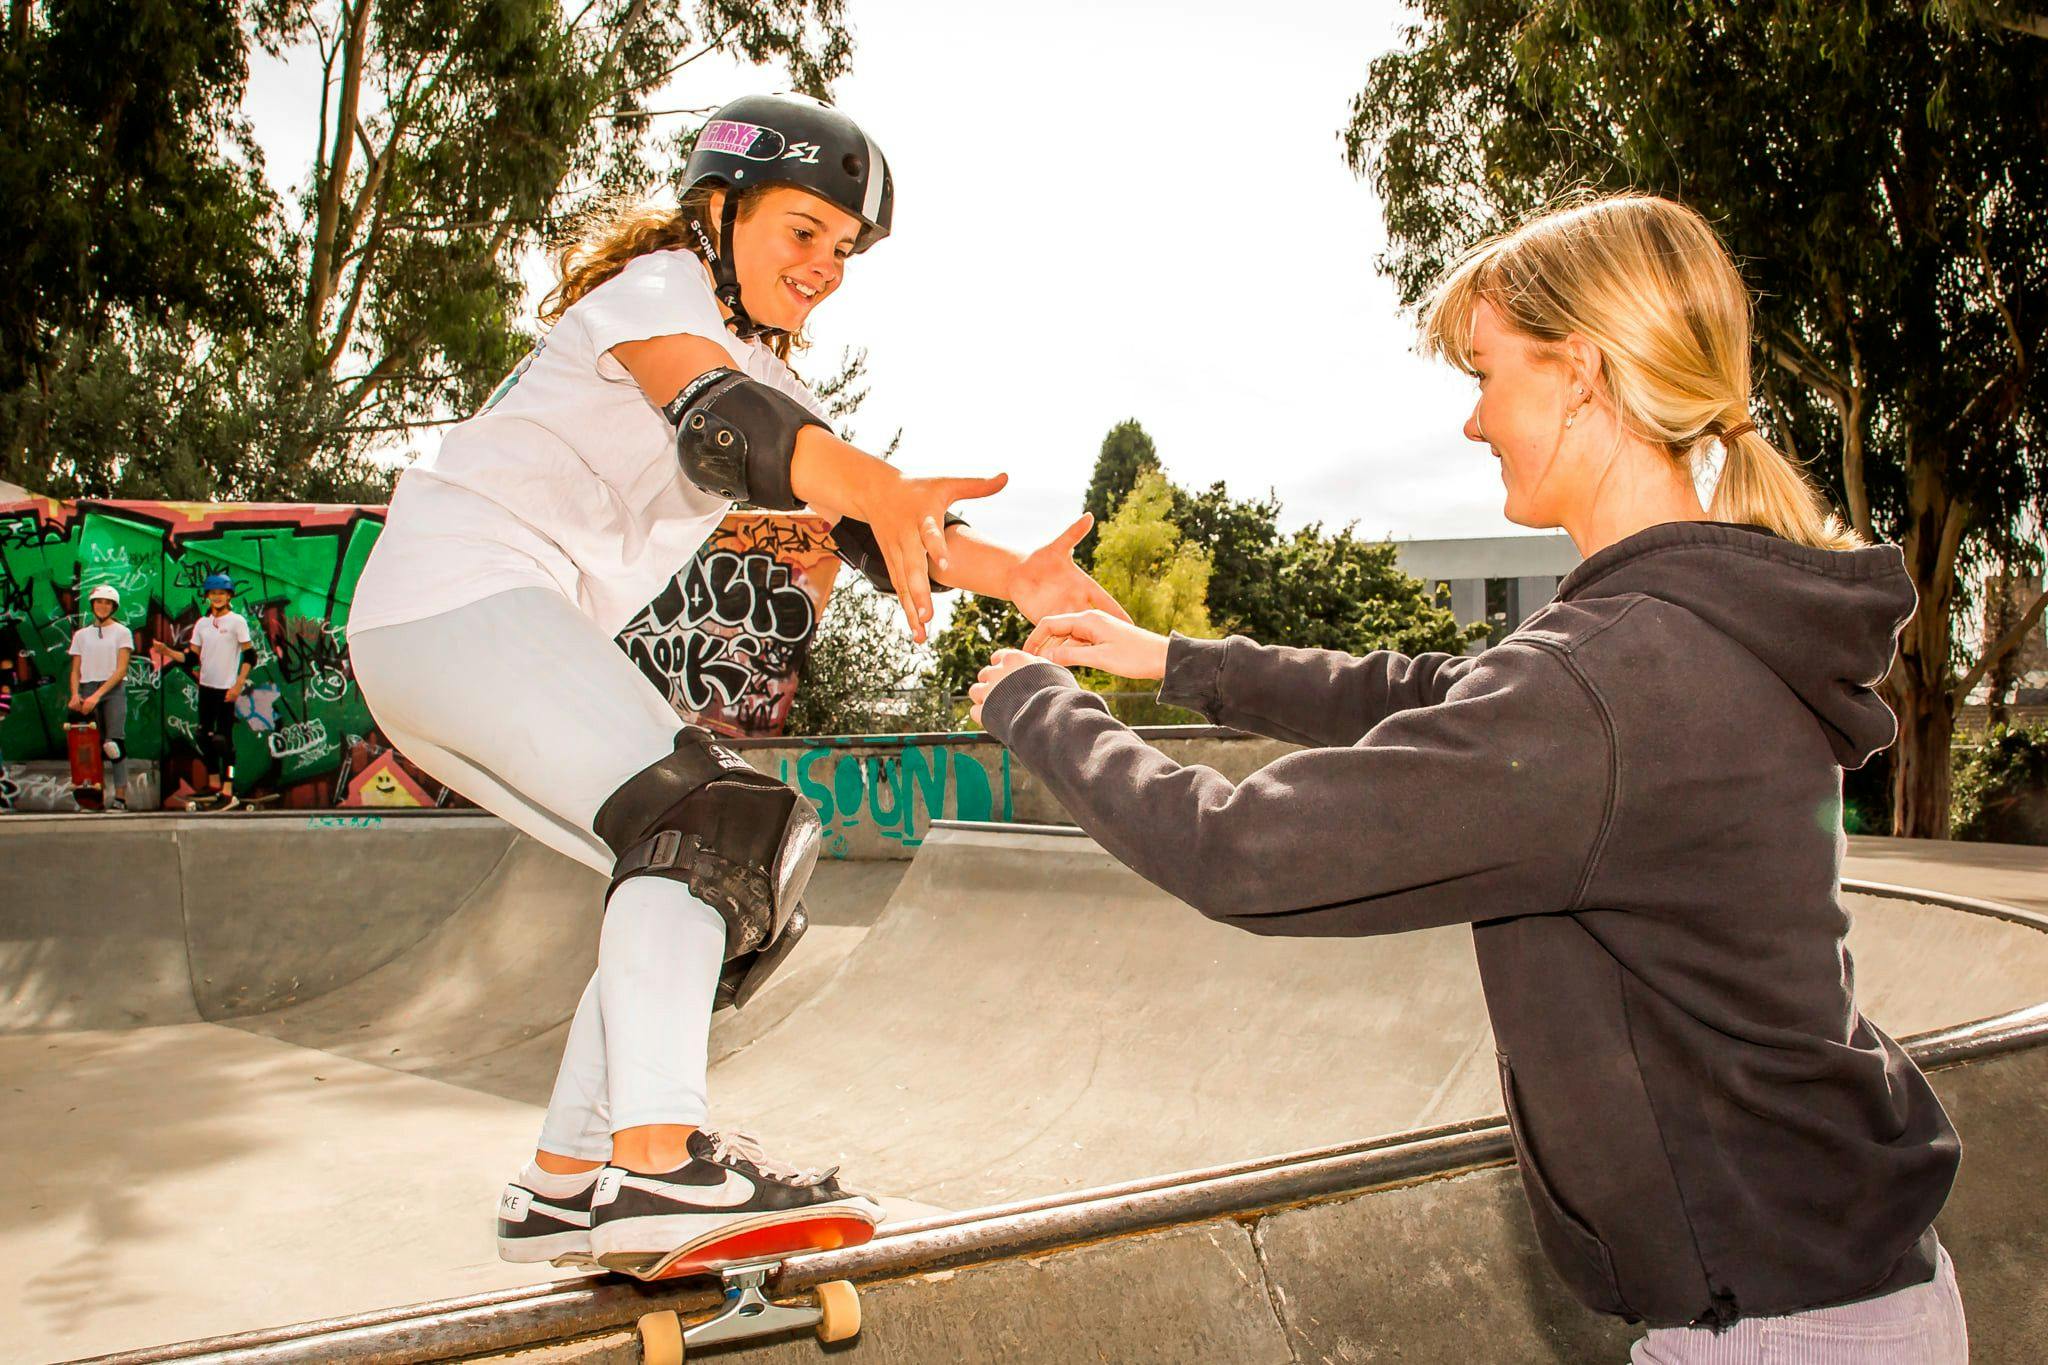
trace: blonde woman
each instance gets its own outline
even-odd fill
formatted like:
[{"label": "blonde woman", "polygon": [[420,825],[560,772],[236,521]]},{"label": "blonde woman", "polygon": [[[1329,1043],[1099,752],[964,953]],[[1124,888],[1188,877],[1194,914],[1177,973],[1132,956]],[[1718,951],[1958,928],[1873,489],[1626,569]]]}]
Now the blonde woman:
[{"label": "blonde woman", "polygon": [[[1426,348],[1476,377],[1480,393],[1464,432],[1499,461],[1510,520],[1566,529],[1585,556],[1547,607],[1481,656],[1343,654],[1157,636],[1094,612],[1046,618],[1022,651],[999,653],[971,693],[984,720],[1102,844],[1145,876],[1213,917],[1260,934],[1354,936],[1471,922],[1524,1188],[1546,1258],[1582,1303],[1650,1326],[1632,1353],[1637,1362],[1964,1362],[1967,1336],[1953,1269],[1933,1230],[1958,1163],[1958,1137],[1915,1064],[1856,1009],[1839,890],[1841,777],[1895,739],[1896,721],[1876,692],[1916,598],[1897,547],[1863,545],[1751,422],[1749,301],[1728,253],[1699,215],[1663,199],[1620,196],[1546,215],[1475,249],[1446,275],[1423,313]],[[1161,697],[1234,726],[1313,745],[1234,785],[1209,769],[1177,765],[1127,732],[1060,665],[1162,680]],[[1702,506],[1695,477],[1717,451],[1726,455],[1710,505]]]},{"label": "blonde woman", "polygon": [[652,1279],[741,1259],[866,1241],[881,1209],[834,1177],[774,1159],[738,1132],[706,1130],[706,1032],[716,1004],[743,1004],[805,930],[800,894],[819,851],[819,822],[807,805],[679,717],[612,639],[690,560],[736,500],[830,515],[839,554],[898,597],[918,639],[930,615],[928,568],[943,583],[1015,600],[1031,617],[1113,603],[1070,559],[1087,519],[1027,556],[977,538],[948,513],[952,502],[997,492],[1002,479],[910,478],[832,435],[817,398],[786,365],[792,339],[844,279],[850,259],[889,233],[893,180],[876,144],[845,114],[797,97],[751,96],[722,107],[698,137],[679,209],[631,208],[597,224],[563,253],[544,338],[483,407],[401,477],[384,531],[358,583],[349,622],[354,673],[380,726],[408,759],[532,836],[612,877],[595,972],[574,1016],[536,1154],[499,1203],[499,1254],[512,1261],[593,1262]]}]

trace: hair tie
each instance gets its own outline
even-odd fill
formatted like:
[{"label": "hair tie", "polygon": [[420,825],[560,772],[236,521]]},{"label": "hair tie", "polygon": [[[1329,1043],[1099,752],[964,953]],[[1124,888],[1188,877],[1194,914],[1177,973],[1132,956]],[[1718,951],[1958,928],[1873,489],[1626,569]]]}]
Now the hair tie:
[{"label": "hair tie", "polygon": [[1718,439],[1725,445],[1733,441],[1742,435],[1755,432],[1757,429],[1753,421],[1745,420],[1718,433]]}]

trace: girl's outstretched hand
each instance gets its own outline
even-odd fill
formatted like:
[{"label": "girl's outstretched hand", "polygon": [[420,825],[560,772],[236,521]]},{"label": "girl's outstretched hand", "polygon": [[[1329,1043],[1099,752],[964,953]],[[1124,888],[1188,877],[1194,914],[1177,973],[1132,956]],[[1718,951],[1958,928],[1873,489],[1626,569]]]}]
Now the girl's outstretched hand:
[{"label": "girl's outstretched hand", "polygon": [[989,695],[1002,680],[1020,668],[1046,661],[1038,657],[1015,649],[999,649],[992,655],[990,663],[980,670],[976,682],[970,686],[968,695],[972,704],[970,714],[972,722],[978,725],[983,723],[983,707]]},{"label": "girl's outstretched hand", "polygon": [[1131,619],[1121,605],[1072,560],[1072,552],[1093,525],[1093,515],[1084,512],[1076,521],[1048,543],[1025,557],[1012,572],[1006,596],[1034,623],[1056,613],[1075,613],[1093,609],[1124,621]]},{"label": "girl's outstretched hand", "polygon": [[923,642],[932,613],[930,571],[934,566],[942,572],[948,568],[944,525],[947,512],[955,501],[989,496],[1003,489],[1008,475],[985,478],[908,478],[891,475],[875,480],[860,490],[851,512],[869,525],[882,551],[887,571],[915,640]]},{"label": "girl's outstretched hand", "polygon": [[1127,616],[1112,616],[1098,609],[1074,613],[1050,615],[1039,621],[1024,648],[1031,654],[1062,666],[1095,668],[1127,678],[1154,680],[1164,677],[1169,638],[1132,624]]}]

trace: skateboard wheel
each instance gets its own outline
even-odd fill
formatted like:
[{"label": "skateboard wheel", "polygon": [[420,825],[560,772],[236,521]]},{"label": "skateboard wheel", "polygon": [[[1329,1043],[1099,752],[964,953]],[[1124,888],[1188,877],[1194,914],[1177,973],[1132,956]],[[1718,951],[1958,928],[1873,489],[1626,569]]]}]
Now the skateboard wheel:
[{"label": "skateboard wheel", "polygon": [[685,1352],[682,1326],[678,1315],[672,1311],[658,1311],[641,1316],[637,1323],[644,1365],[682,1365]]},{"label": "skateboard wheel", "polygon": [[817,1330],[818,1339],[828,1343],[847,1339],[859,1334],[862,1324],[862,1312],[857,1290],[851,1282],[841,1280],[819,1284],[814,1291],[821,1315]]}]

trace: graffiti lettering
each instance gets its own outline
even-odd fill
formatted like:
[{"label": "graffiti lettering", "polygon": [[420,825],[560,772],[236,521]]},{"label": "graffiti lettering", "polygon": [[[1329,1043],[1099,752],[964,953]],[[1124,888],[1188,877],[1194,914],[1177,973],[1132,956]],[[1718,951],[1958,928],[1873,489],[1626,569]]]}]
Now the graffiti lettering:
[{"label": "graffiti lettering", "polygon": [[846,857],[850,844],[849,832],[868,824],[882,840],[915,848],[934,818],[980,821],[1012,818],[1009,755],[1003,750],[998,774],[992,775],[979,758],[959,747],[907,745],[899,751],[878,753],[818,748],[781,762],[779,776],[814,804],[827,831],[828,849],[835,857]]},{"label": "graffiti lettering", "polygon": [[[758,549],[715,545],[704,550],[619,636],[620,645],[679,712],[717,728],[740,733],[772,733],[786,716],[803,649],[816,627],[818,605],[806,580],[813,564]],[[728,538],[751,542],[762,538],[763,527],[783,524],[759,517],[742,520],[739,534]],[[815,524],[806,520],[802,534],[816,537]]]},{"label": "graffiti lettering", "polygon": [[330,741],[325,723],[317,719],[289,723],[279,727],[266,737],[266,746],[273,757],[280,758],[304,754],[317,749]]}]

